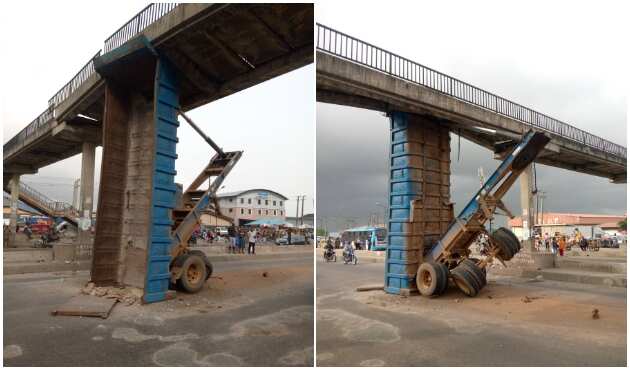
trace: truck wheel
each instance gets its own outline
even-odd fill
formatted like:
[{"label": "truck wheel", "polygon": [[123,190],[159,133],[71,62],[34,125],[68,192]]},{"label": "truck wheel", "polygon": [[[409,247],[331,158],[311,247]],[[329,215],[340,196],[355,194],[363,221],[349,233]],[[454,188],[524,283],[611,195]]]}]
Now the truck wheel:
[{"label": "truck wheel", "polygon": [[448,266],[445,264],[439,263],[438,265],[441,269],[444,281],[444,282],[443,286],[441,290],[436,292],[437,295],[441,295],[445,293],[448,287],[449,275],[450,274]]},{"label": "truck wheel", "polygon": [[505,261],[511,260],[516,253],[520,250],[520,244],[517,239],[512,232],[507,229],[502,227],[494,231],[491,238],[495,241],[495,245],[499,248],[498,256]]},{"label": "truck wheel", "polygon": [[512,242],[513,250],[515,256],[518,252],[519,252],[521,248],[521,244],[519,240],[514,233],[510,230],[504,227],[501,227],[502,231]]},{"label": "truck wheel", "polygon": [[213,271],[213,267],[210,261],[205,253],[201,251],[197,250],[190,250],[187,254],[193,255],[197,255],[201,257],[204,261],[206,268],[206,280],[208,280],[211,276]]},{"label": "truck wheel", "polygon": [[203,259],[198,255],[192,254],[188,254],[182,265],[182,273],[180,278],[178,281],[178,287],[182,290],[189,293],[195,293],[202,290],[207,272],[206,266]]},{"label": "truck wheel", "polygon": [[466,265],[461,264],[451,270],[451,275],[453,278],[453,280],[457,286],[462,292],[468,296],[473,297],[477,295],[481,287],[478,283],[478,279],[471,273]]},{"label": "truck wheel", "polygon": [[448,275],[445,276],[443,268],[438,263],[432,262],[424,262],[419,266],[416,276],[416,284],[418,289],[422,295],[427,296],[438,295],[443,293],[448,282]]},{"label": "truck wheel", "polygon": [[465,259],[459,263],[464,266],[473,276],[476,280],[480,289],[484,287],[487,283],[486,276],[486,272],[477,265],[476,262],[470,259]]}]

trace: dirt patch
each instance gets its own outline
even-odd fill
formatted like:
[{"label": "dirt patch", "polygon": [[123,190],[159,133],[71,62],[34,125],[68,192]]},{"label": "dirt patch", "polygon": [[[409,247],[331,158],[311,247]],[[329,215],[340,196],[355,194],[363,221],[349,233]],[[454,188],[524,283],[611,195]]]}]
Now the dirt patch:
[{"label": "dirt patch", "polygon": [[[551,290],[542,290],[538,287],[528,287],[491,283],[475,298],[465,297],[452,286],[444,296],[435,299],[419,296],[403,297],[382,292],[372,292],[354,293],[354,299],[376,308],[392,311],[417,314],[444,322],[458,332],[472,334],[484,331],[490,325],[507,326],[537,332],[541,335],[561,336],[567,340],[587,340],[600,343],[609,343],[614,346],[626,344],[626,305],[618,300],[586,293],[566,292]],[[600,319],[592,320],[592,311],[597,308]]]}]

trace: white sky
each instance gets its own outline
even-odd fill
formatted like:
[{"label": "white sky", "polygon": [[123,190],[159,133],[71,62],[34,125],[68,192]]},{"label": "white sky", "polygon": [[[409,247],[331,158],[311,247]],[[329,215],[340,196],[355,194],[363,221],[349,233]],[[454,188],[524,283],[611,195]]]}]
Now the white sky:
[{"label": "white sky", "polygon": [[[268,188],[293,199],[299,194],[306,195],[305,213],[313,212],[314,205],[314,119],[315,99],[314,68],[313,64],[189,112],[190,117],[225,150],[245,150],[244,155],[227,179],[223,191],[243,190],[249,188]],[[103,45],[104,40],[148,4],[133,1],[129,2],[47,2],[31,3],[15,2],[3,3],[0,22],[3,51],[3,62],[0,91],[3,142],[7,141],[46,108],[48,99],[72,77]],[[212,149],[180,118],[176,181],[187,185],[202,169],[213,154]],[[70,202],[72,193],[72,181],[80,176],[80,155],[41,169],[37,175],[24,176],[23,180],[54,198]],[[98,189],[101,149],[97,150],[96,190]],[[289,216],[295,214],[295,201],[288,201],[286,207]]]}]

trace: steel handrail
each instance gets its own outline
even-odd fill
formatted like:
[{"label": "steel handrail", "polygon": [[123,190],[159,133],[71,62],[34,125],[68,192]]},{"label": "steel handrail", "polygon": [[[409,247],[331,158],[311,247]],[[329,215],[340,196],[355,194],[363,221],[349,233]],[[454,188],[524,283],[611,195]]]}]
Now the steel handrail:
[{"label": "steel handrail", "polygon": [[102,51],[106,53],[120,46],[127,41],[144,30],[147,27],[167,14],[178,6],[178,3],[152,3],[139,12],[104,41],[104,49],[98,51],[75,75],[48,100],[49,107],[26,127],[3,145],[4,156],[10,155],[21,148],[26,144],[27,139],[32,139],[34,134],[38,137],[45,132],[42,128],[50,129],[50,125],[57,116],[56,108],[72,94],[77,90],[95,73],[94,64],[94,59],[100,56]]},{"label": "steel handrail", "polygon": [[589,133],[571,125],[501,97],[398,55],[321,24],[317,23],[316,45],[318,50],[388,74],[406,81],[427,87],[466,102],[492,111],[582,144],[626,159],[627,151],[625,147]]}]

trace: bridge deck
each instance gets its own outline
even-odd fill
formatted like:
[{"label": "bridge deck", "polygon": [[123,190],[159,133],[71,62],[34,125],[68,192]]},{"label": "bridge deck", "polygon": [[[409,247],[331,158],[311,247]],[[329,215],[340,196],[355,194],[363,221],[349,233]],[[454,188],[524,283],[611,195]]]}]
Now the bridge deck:
[{"label": "bridge deck", "polygon": [[[307,4],[182,4],[171,9],[162,4],[154,4],[154,8],[147,7],[106,41],[105,51],[114,51],[130,39],[141,34],[150,40],[158,52],[167,56],[184,76],[181,100],[182,109],[186,111],[237,92],[313,62],[313,5]],[[80,153],[82,140],[100,141],[104,99],[104,82],[95,70],[92,58],[72,80],[50,99],[50,108],[15,137],[4,144],[4,173],[35,173],[37,169]],[[131,32],[126,29],[137,26],[141,32]],[[84,119],[80,115],[88,116],[95,121]],[[158,19],[148,18],[157,13]]]},{"label": "bridge deck", "polygon": [[318,26],[317,37],[317,101],[382,111],[397,110],[432,116],[470,140],[490,149],[495,150],[495,143],[506,140],[519,140],[522,134],[532,128],[544,131],[553,139],[536,161],[543,164],[608,178],[615,182],[626,182],[626,148],[519,105],[361,41],[323,26]]}]

